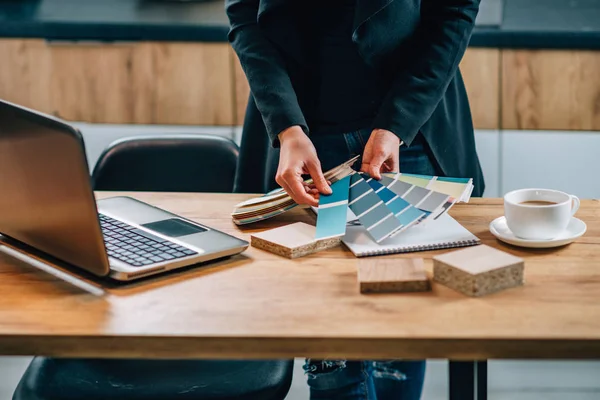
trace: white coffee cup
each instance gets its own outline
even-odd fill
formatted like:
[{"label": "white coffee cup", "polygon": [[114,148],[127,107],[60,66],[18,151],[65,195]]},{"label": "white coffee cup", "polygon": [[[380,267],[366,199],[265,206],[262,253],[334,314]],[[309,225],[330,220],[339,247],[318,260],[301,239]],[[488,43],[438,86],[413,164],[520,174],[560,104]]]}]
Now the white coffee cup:
[{"label": "white coffee cup", "polygon": [[[579,210],[580,202],[578,197],[557,190],[532,188],[511,191],[504,196],[504,210],[508,227],[514,235],[522,239],[539,240],[549,240],[555,238],[565,231],[572,217]],[[544,202],[549,204],[536,204],[531,202]]]}]

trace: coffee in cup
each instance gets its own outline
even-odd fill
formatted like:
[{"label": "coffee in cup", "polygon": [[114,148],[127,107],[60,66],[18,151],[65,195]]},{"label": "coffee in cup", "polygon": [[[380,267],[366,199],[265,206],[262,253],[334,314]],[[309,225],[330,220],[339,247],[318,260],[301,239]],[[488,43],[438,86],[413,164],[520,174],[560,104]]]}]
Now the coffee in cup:
[{"label": "coffee in cup", "polygon": [[504,208],[507,225],[514,235],[522,239],[537,240],[549,240],[555,238],[565,231],[572,217],[579,208],[580,200],[575,196],[560,191],[548,189],[522,189],[508,192],[504,197]]}]

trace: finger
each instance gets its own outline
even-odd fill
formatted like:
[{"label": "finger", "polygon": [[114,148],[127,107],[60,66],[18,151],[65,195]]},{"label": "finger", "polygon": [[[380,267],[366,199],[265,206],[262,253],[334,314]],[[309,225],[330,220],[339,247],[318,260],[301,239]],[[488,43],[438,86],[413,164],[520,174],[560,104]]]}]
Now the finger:
[{"label": "finger", "polygon": [[386,156],[385,152],[381,151],[374,154],[369,163],[368,162],[368,167],[366,171],[371,177],[377,180],[382,179],[380,174],[382,165],[386,160]]},{"label": "finger", "polygon": [[[309,187],[311,189],[316,189],[316,188],[315,184],[311,182],[311,183],[305,186]],[[327,185],[331,186],[332,184],[330,180],[327,180]]]},{"label": "finger", "polygon": [[398,151],[396,151],[392,152],[392,155],[391,160],[387,160],[389,161],[389,171],[386,172],[398,172],[400,168],[399,159],[399,148]]},{"label": "finger", "polygon": [[[306,191],[303,186],[300,182],[302,181],[301,177],[297,177],[293,170],[286,170],[282,172],[278,172],[276,177],[276,181],[297,204],[305,204],[306,197],[311,197],[305,193]],[[297,183],[296,185],[293,183]]]},{"label": "finger", "polygon": [[309,195],[304,188],[302,178],[299,176],[295,177],[287,175],[289,176],[283,176],[291,192],[290,195],[294,200],[297,204],[302,205],[304,204],[313,206],[317,206],[318,202],[315,200],[314,196]]},{"label": "finger", "polygon": [[320,193],[319,193],[318,189],[305,187],[306,190],[308,195],[311,196],[318,202],[320,197],[319,198]]},{"label": "finger", "polygon": [[370,142],[370,140],[365,147],[362,158],[362,162],[360,170],[362,172],[368,173],[368,169],[372,158],[372,146]]},{"label": "finger", "polygon": [[388,160],[382,164],[381,171],[381,173],[384,173],[393,172],[394,169],[392,167],[392,160]]},{"label": "finger", "polygon": [[399,168],[399,158],[397,154],[392,154],[382,165],[381,172],[398,172]]},{"label": "finger", "polygon": [[324,176],[321,170],[320,163],[317,161],[307,161],[306,165],[313,180],[313,183],[320,193],[327,194],[331,194],[332,190],[327,183],[327,181]]}]

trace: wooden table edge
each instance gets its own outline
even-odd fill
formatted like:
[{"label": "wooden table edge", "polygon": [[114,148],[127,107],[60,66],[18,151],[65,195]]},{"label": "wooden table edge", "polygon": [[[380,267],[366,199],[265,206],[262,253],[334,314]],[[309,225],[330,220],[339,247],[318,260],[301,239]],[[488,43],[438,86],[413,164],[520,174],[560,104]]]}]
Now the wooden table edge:
[{"label": "wooden table edge", "polygon": [[441,359],[464,360],[509,359],[600,359],[600,340],[562,339],[408,339],[379,339],[273,338],[267,337],[243,338],[192,337],[170,336],[166,337],[122,336],[94,336],[80,335],[58,336],[22,335],[16,336],[0,336],[0,354],[8,356],[28,356],[32,355],[74,358],[199,359],[289,359],[295,357],[326,359]]}]

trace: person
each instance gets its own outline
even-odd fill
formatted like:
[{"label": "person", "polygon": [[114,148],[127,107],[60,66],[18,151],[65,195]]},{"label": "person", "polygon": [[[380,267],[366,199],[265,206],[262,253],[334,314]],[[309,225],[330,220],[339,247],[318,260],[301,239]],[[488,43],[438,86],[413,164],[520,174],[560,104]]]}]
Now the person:
[{"label": "person", "polygon": [[[332,192],[322,173],[357,155],[361,156],[354,167],[377,179],[385,172],[396,171],[419,174],[473,178],[473,196],[482,196],[485,185],[476,149],[471,114],[459,64],[468,44],[479,8],[479,0],[264,0],[226,0],[225,8],[230,24],[228,37],[249,83],[251,93],[244,122],[236,190],[254,192],[257,188],[270,189],[280,185],[299,204],[318,205],[318,196]],[[394,399],[411,400],[420,398],[426,362],[418,360],[379,360],[373,361],[307,360],[305,367],[312,399]],[[307,176],[313,179],[314,185],[304,185]]]}]

